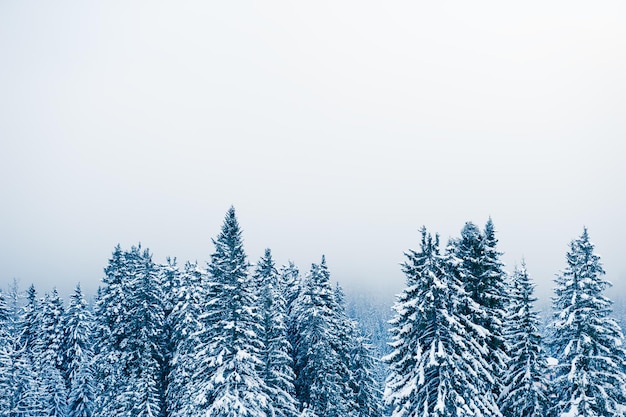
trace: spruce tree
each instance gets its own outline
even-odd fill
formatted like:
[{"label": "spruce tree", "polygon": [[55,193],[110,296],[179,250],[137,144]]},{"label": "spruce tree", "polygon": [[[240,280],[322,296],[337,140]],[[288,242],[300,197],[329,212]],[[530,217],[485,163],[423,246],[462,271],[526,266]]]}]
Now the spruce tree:
[{"label": "spruce tree", "polygon": [[623,416],[626,405],[625,393],[626,379],[624,372],[625,357],[623,333],[615,319],[611,317],[611,301],[602,294],[611,284],[603,278],[605,272],[600,261],[600,257],[594,252],[594,246],[590,241],[586,227],[581,236],[570,243],[570,247],[566,257],[568,266],[557,276],[555,292],[553,299],[554,319],[550,326],[552,332],[550,345],[552,353],[558,360],[558,364],[554,368],[554,378],[552,382],[552,391],[556,398],[553,410],[554,415],[560,416],[595,417]]},{"label": "spruce tree", "polygon": [[292,339],[296,395],[302,409],[309,409],[319,416],[336,417],[354,416],[354,394],[349,385],[350,376],[346,356],[342,320],[333,290],[330,284],[330,276],[324,256],[320,264],[313,264],[310,271],[303,284],[300,294],[294,302],[290,319],[290,334]]},{"label": "spruce tree", "polygon": [[382,400],[382,391],[378,380],[373,370],[377,369],[379,360],[374,354],[373,348],[366,337],[362,335],[355,322],[350,345],[349,363],[348,368],[350,371],[350,385],[354,395],[355,413],[356,417],[379,417],[383,415]]},{"label": "spruce tree", "polygon": [[279,273],[279,284],[285,303],[286,309],[286,313],[289,317],[291,313],[291,308],[301,289],[301,282],[299,270],[295,264],[290,260],[287,265],[282,266]]},{"label": "spruce tree", "polygon": [[93,317],[83,296],[79,283],[70,298],[70,302],[64,320],[64,329],[62,354],[64,376],[68,392],[68,417],[89,417],[93,416],[94,396],[94,383],[92,362],[93,358],[93,344],[94,328]]},{"label": "spruce tree", "polygon": [[41,345],[39,357],[36,361],[37,369],[43,385],[47,402],[47,415],[51,417],[65,417],[67,410],[67,389],[62,374],[62,351],[64,307],[57,290],[53,289],[52,294],[46,294],[42,304],[39,333],[37,337],[37,343]]},{"label": "spruce tree", "polygon": [[482,355],[488,366],[485,374],[480,376],[485,390],[485,396],[498,398],[500,392],[505,365],[508,359],[505,349],[503,330],[503,320],[508,298],[507,277],[500,259],[502,253],[497,250],[497,240],[495,236],[495,228],[490,217],[482,233],[472,222],[467,222],[461,232],[461,236],[454,244],[454,256],[460,260],[456,268],[456,272],[465,290],[480,308],[465,311],[472,322],[484,330],[483,334],[476,337],[485,337],[487,351]]},{"label": "spruce tree", "polygon": [[105,270],[104,289],[100,291],[100,297],[97,303],[97,311],[100,352],[98,354],[98,369],[97,374],[100,379],[97,410],[98,414],[104,416],[114,415],[123,416],[158,416],[164,413],[165,388],[163,384],[164,342],[163,338],[164,318],[164,298],[160,284],[158,266],[153,263],[151,254],[146,250],[142,252],[140,246],[132,247],[130,251],[122,251],[118,245],[108,266]]},{"label": "spruce tree", "polygon": [[269,399],[267,395],[267,389],[259,371],[261,364],[261,352],[264,347],[261,340],[262,329],[257,308],[256,289],[252,287],[252,280],[249,274],[249,265],[243,246],[242,233],[236,218],[235,210],[232,206],[227,212],[220,235],[213,241],[216,246],[209,265],[209,274],[212,281],[208,299],[200,319],[202,326],[199,335],[196,361],[198,365],[194,377],[193,390],[195,414],[218,417],[264,417],[268,415]]},{"label": "spruce tree", "polygon": [[508,348],[509,359],[503,381],[503,387],[500,397],[501,411],[504,416],[517,417],[543,417],[547,415],[548,401],[546,390],[547,383],[545,376],[547,369],[547,365],[542,345],[542,338],[539,331],[539,320],[538,313],[532,308],[537,299],[533,295],[535,285],[531,281],[523,261],[520,268],[516,268],[513,274],[508,311],[505,322],[505,336]]},{"label": "spruce tree", "polygon": [[208,282],[207,271],[194,263],[187,262],[182,272],[176,276],[176,280],[172,287],[173,309],[168,319],[172,334],[172,341],[173,349],[167,391],[167,409],[169,417],[190,417],[195,415],[195,407],[192,400],[193,379],[197,365],[196,352],[199,341],[199,335],[202,329],[202,325],[199,319],[202,312],[202,307],[207,300],[207,291],[206,287]]},{"label": "spruce tree", "polygon": [[261,374],[267,388],[267,394],[276,417],[295,417],[297,413],[297,404],[295,399],[293,363],[290,355],[291,347],[287,339],[286,314],[286,304],[280,287],[278,274],[270,250],[266,248],[264,256],[257,262],[254,279],[258,284],[260,289],[259,306],[262,328],[262,341],[264,346],[261,352],[262,367]]},{"label": "spruce tree", "polygon": [[501,416],[493,398],[484,395],[485,390],[482,379],[488,365],[484,357],[484,339],[476,336],[486,332],[470,320],[472,315],[466,313],[479,311],[479,307],[464,289],[455,273],[458,265],[462,261],[454,256],[453,248],[449,247],[445,255],[440,254],[438,236],[434,238],[422,227],[420,250],[406,253],[407,260],[402,266],[407,279],[407,284],[394,306],[396,314],[391,322],[392,346],[394,350],[385,359],[391,368],[385,391],[386,402],[393,408],[392,417],[422,417]]}]

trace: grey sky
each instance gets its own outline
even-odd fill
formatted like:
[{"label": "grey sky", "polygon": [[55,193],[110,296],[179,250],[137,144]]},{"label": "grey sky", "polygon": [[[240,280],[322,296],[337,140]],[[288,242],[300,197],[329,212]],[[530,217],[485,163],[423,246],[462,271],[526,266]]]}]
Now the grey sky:
[{"label": "grey sky", "polygon": [[417,247],[421,224],[446,238],[456,236],[467,219],[483,226],[489,215],[493,217],[508,270],[524,256],[542,295],[550,294],[554,274],[563,267],[568,243],[587,225],[618,295],[626,276],[624,250],[626,194],[623,146],[626,133],[626,3],[621,1],[581,2],[563,1],[487,2],[342,1],[290,2],[87,2],[2,1],[0,5],[0,277],[3,289],[16,276],[24,286],[33,281],[43,293],[55,284],[65,293],[78,281],[93,294],[115,244],[127,247],[140,241],[161,261],[167,256],[207,261],[226,210],[233,203],[237,209],[251,262],[269,246],[280,264],[291,258],[305,271],[325,253],[334,278],[348,288],[359,286],[384,292],[399,291],[405,282],[399,267],[405,250]]}]

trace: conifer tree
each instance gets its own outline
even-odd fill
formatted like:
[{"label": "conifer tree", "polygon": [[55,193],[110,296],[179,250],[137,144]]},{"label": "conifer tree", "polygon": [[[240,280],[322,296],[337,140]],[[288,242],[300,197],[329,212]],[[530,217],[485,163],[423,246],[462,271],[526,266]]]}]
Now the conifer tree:
[{"label": "conifer tree", "polygon": [[232,206],[227,212],[220,235],[214,241],[216,251],[212,254],[209,269],[211,284],[208,301],[200,318],[202,325],[199,336],[198,354],[196,358],[197,367],[193,385],[194,404],[196,408],[196,415],[223,417],[265,417],[268,413],[269,401],[265,384],[259,372],[261,365],[260,355],[264,347],[261,340],[262,329],[258,312],[256,291],[252,286],[252,279],[248,272],[249,266],[243,246],[242,233],[235,215],[235,211]]},{"label": "conifer tree", "polygon": [[508,359],[505,349],[503,330],[503,319],[508,298],[507,289],[507,278],[500,258],[502,253],[497,250],[497,240],[495,236],[495,228],[490,217],[482,233],[472,222],[467,222],[461,232],[461,236],[454,245],[454,254],[460,261],[457,266],[457,273],[465,290],[480,308],[472,311],[466,311],[472,322],[484,329],[484,336],[486,340],[487,350],[483,356],[488,365],[487,373],[481,376],[486,391],[485,395],[499,397],[505,365]]},{"label": "conifer tree", "polygon": [[167,392],[167,408],[169,417],[194,417],[195,407],[192,401],[193,379],[197,365],[196,351],[199,343],[199,335],[202,329],[202,325],[199,319],[202,312],[202,307],[207,301],[207,291],[206,287],[208,283],[207,271],[194,263],[187,262],[182,272],[176,276],[176,281],[172,287],[174,303],[172,312],[169,316],[169,324],[171,328],[173,349]]},{"label": "conifer tree", "polygon": [[70,302],[64,320],[63,351],[63,366],[64,376],[68,391],[68,417],[89,417],[93,416],[94,394],[93,367],[92,368],[94,327],[92,315],[83,296],[79,283],[70,298]]},{"label": "conifer tree", "polygon": [[581,236],[570,243],[570,248],[567,254],[567,267],[557,276],[555,292],[553,299],[554,319],[550,326],[552,332],[551,349],[558,362],[554,369],[554,378],[552,382],[552,391],[556,397],[553,414],[559,416],[594,417],[622,416],[626,407],[625,391],[626,379],[624,372],[625,357],[623,333],[616,321],[611,316],[611,301],[602,294],[611,284],[603,278],[605,272],[600,261],[600,257],[594,252],[594,246],[590,241],[586,227]]},{"label": "conifer tree", "polygon": [[545,378],[547,366],[542,346],[542,340],[539,330],[539,321],[538,314],[533,308],[533,303],[537,300],[533,295],[535,285],[531,281],[526,269],[526,265],[523,261],[520,268],[516,268],[513,274],[510,294],[509,313],[506,318],[505,335],[508,347],[509,359],[503,381],[503,387],[500,397],[501,411],[504,416],[517,417],[543,417],[547,415],[548,401],[546,390],[547,382]]},{"label": "conifer tree", "polygon": [[330,284],[330,276],[324,256],[320,264],[313,264],[310,272],[303,284],[301,291],[292,308],[292,315],[290,322],[294,362],[296,395],[303,410],[308,408],[316,414],[330,417],[353,416],[355,407],[353,393],[348,383],[350,375],[343,349],[345,342],[342,338],[342,324],[334,292]]},{"label": "conifer tree", "polygon": [[289,354],[291,347],[287,338],[286,315],[286,304],[280,287],[278,274],[270,250],[266,249],[264,255],[257,264],[254,277],[260,288],[259,306],[262,328],[262,340],[264,347],[261,352],[262,367],[261,374],[267,388],[267,394],[276,417],[295,417],[297,413],[297,405],[295,399],[293,363]]},{"label": "conifer tree", "polygon": [[355,413],[356,417],[379,417],[383,415],[382,400],[382,393],[379,382],[374,372],[378,365],[378,361],[373,352],[373,348],[365,336],[361,335],[355,323],[351,340],[349,362],[348,368],[350,371],[350,385],[354,395]]},{"label": "conifer tree", "polygon": [[462,261],[454,256],[453,248],[449,247],[445,255],[440,255],[438,237],[434,239],[422,228],[420,250],[406,252],[407,260],[402,266],[408,283],[394,306],[396,313],[391,322],[392,345],[393,352],[385,358],[391,368],[385,391],[386,402],[393,407],[392,417],[422,417],[501,416],[493,398],[484,395],[483,376],[488,365],[483,356],[484,340],[475,335],[485,331],[470,320],[472,316],[465,313],[477,311],[479,307],[466,292],[455,274],[457,266]]},{"label": "conifer tree", "polygon": [[106,276],[103,281],[106,285],[100,292],[100,297],[97,303],[97,311],[100,351],[98,355],[98,376],[100,380],[97,406],[98,414],[104,416],[158,416],[164,413],[165,388],[162,384],[162,370],[164,358],[164,342],[163,338],[164,318],[163,304],[164,298],[160,287],[159,272],[148,250],[142,252],[140,246],[132,247],[130,251],[125,252],[118,246],[114,251],[108,266],[105,270]]},{"label": "conifer tree", "polygon": [[299,270],[295,264],[290,260],[287,265],[282,266],[279,273],[279,284],[285,303],[287,317],[291,315],[291,308],[301,289],[301,282]]}]

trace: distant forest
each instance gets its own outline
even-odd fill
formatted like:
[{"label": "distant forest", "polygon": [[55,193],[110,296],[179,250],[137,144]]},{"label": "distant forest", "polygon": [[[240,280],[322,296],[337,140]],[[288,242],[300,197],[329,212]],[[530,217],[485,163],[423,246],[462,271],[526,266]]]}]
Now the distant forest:
[{"label": "distant forest", "polygon": [[444,243],[422,227],[418,248],[408,250],[402,267],[407,284],[391,306],[371,296],[345,293],[338,284],[332,285],[330,270],[323,256],[304,273],[294,263],[276,266],[270,248],[254,264],[248,260],[234,207],[227,212],[208,264],[155,263],[148,248],[114,248],[93,304],[88,303],[78,285],[66,306],[56,290],[40,296],[33,285],[24,292],[15,285],[0,294],[0,416],[49,417],[382,417],[509,417],[626,416],[626,359],[623,333],[609,300],[603,294],[609,285],[586,228],[569,246],[564,270],[557,277],[551,311],[542,318],[535,305],[534,285],[523,261],[512,273],[504,271],[495,228],[491,218],[482,229],[467,221],[458,237]]}]

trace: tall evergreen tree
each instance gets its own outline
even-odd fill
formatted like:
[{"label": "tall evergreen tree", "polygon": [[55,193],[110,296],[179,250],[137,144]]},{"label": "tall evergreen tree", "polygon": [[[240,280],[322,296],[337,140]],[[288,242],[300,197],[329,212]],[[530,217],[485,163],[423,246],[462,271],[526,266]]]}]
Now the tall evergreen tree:
[{"label": "tall evergreen tree", "polygon": [[489,365],[487,374],[481,376],[485,389],[485,395],[498,397],[501,390],[502,378],[506,363],[508,359],[506,354],[503,330],[503,322],[508,298],[507,279],[500,257],[502,253],[497,250],[497,240],[493,223],[490,217],[482,233],[472,222],[467,222],[461,232],[461,236],[456,242],[454,249],[455,256],[461,261],[457,266],[457,273],[465,290],[480,308],[466,313],[471,317],[471,321],[485,330],[486,345],[487,349],[483,357]]},{"label": "tall evergreen tree", "polygon": [[304,282],[300,293],[293,306],[290,321],[294,363],[296,395],[303,410],[308,408],[317,415],[330,417],[353,416],[355,407],[353,392],[348,384],[350,376],[343,347],[345,342],[342,338],[342,324],[334,292],[330,284],[330,276],[324,256],[320,264],[313,264],[310,272]]},{"label": "tall evergreen tree", "polygon": [[214,241],[216,251],[212,254],[209,269],[210,278],[212,282],[208,301],[200,318],[202,325],[199,336],[198,354],[196,358],[198,365],[194,379],[193,388],[195,415],[221,417],[264,417],[268,414],[269,400],[264,382],[259,372],[261,365],[261,352],[264,347],[261,340],[262,329],[258,312],[256,291],[252,286],[252,279],[248,272],[249,266],[243,246],[242,233],[236,218],[235,210],[232,206],[227,212],[220,235]]},{"label": "tall evergreen tree", "polygon": [[547,415],[548,401],[546,390],[547,383],[545,376],[547,369],[547,365],[542,346],[542,340],[539,330],[539,319],[538,314],[533,308],[533,303],[537,301],[533,294],[535,285],[531,281],[526,269],[526,265],[523,261],[520,269],[516,268],[512,277],[512,286],[510,294],[509,313],[506,318],[505,333],[510,358],[503,381],[503,387],[500,397],[501,410],[503,415],[509,417],[543,417]]},{"label": "tall evergreen tree", "polygon": [[590,241],[586,227],[581,236],[570,243],[570,248],[567,254],[567,266],[557,277],[553,300],[554,320],[550,325],[552,333],[551,349],[558,362],[554,369],[554,378],[552,382],[552,392],[557,396],[553,414],[560,416],[595,417],[623,416],[626,409],[626,400],[625,396],[626,376],[624,372],[625,357],[623,333],[616,321],[611,316],[611,301],[602,294],[611,284],[603,278],[605,272],[600,261],[600,257],[594,252],[594,246]]},{"label": "tall evergreen tree", "polygon": [[105,270],[106,276],[103,281],[106,285],[100,292],[100,297],[97,303],[97,313],[100,350],[98,354],[98,376],[100,380],[97,407],[99,416],[161,416],[164,412],[165,388],[162,384],[162,370],[164,358],[164,342],[163,338],[164,318],[163,304],[164,299],[160,285],[158,266],[153,263],[151,255],[147,250],[142,252],[140,246],[132,247],[130,251],[125,252],[118,246],[115,250],[108,266]]},{"label": "tall evergreen tree", "polygon": [[46,294],[41,304],[41,310],[37,313],[38,320],[35,343],[37,346],[34,361],[36,371],[42,382],[45,399],[46,415],[52,417],[65,417],[67,410],[67,391],[61,370],[62,362],[61,348],[63,336],[63,322],[64,310],[63,303],[56,289],[50,294]]},{"label": "tall evergreen tree", "polygon": [[14,280],[11,296],[12,305],[3,311],[1,315],[7,317],[0,325],[1,338],[0,343],[0,415],[6,416],[37,417],[44,415],[49,415],[48,404],[49,397],[43,383],[44,379],[41,370],[41,360],[42,345],[39,341],[42,325],[41,326],[40,302],[37,298],[35,288],[31,285],[27,293],[27,303],[20,309],[18,305],[19,295],[17,285]]},{"label": "tall evergreen tree", "polygon": [[195,407],[192,401],[193,378],[198,364],[196,358],[196,350],[199,343],[199,335],[202,329],[202,325],[199,318],[202,313],[202,307],[207,300],[207,286],[208,282],[207,271],[199,267],[197,263],[186,262],[183,272],[177,275],[176,280],[172,287],[174,303],[172,312],[169,316],[169,325],[171,329],[173,349],[170,371],[168,378],[167,407],[169,417],[190,417],[194,415]]},{"label": "tall evergreen tree", "polygon": [[70,302],[64,320],[63,351],[63,366],[64,376],[68,391],[68,417],[89,417],[93,416],[94,395],[93,366],[92,367],[94,330],[93,317],[83,296],[79,283],[70,298]]},{"label": "tall evergreen tree", "polygon": [[390,371],[385,391],[386,402],[393,407],[392,417],[430,417],[501,416],[492,397],[485,396],[482,378],[488,365],[484,357],[484,340],[475,335],[486,331],[471,321],[472,314],[480,308],[464,289],[455,273],[457,267],[462,261],[455,257],[451,247],[445,255],[440,254],[438,236],[433,239],[423,227],[420,250],[406,252],[407,260],[402,266],[407,279],[407,285],[394,306],[397,315],[391,320],[392,347],[394,351],[384,359],[389,363]]},{"label": "tall evergreen tree", "polygon": [[297,404],[295,398],[293,363],[289,354],[291,347],[287,339],[286,314],[286,304],[280,287],[279,278],[270,250],[266,248],[264,256],[257,263],[254,277],[260,288],[259,309],[261,317],[263,349],[261,351],[261,358],[262,362],[261,375],[267,387],[267,394],[276,417],[295,417],[297,413]]},{"label": "tall evergreen tree", "polygon": [[348,368],[350,371],[350,385],[354,394],[355,414],[358,417],[379,417],[383,415],[382,398],[382,391],[374,370],[377,369],[379,359],[374,355],[372,346],[365,336],[361,335],[355,323],[354,324],[350,346],[349,364]]},{"label": "tall evergreen tree", "polygon": [[288,317],[291,313],[291,308],[301,289],[301,282],[299,269],[297,267],[292,261],[289,261],[287,265],[282,266],[279,273],[279,285],[285,302],[286,310]]}]

